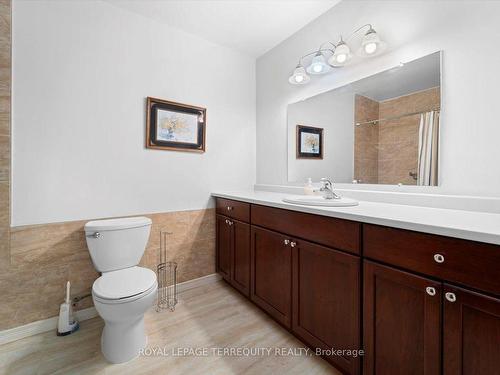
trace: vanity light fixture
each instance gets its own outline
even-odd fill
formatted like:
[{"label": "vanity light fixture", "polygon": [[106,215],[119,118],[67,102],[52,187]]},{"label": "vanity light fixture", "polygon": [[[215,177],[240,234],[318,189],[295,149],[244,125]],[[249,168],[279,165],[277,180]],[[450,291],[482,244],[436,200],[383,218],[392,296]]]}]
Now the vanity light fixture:
[{"label": "vanity light fixture", "polygon": [[312,60],[310,65],[307,68],[307,73],[315,75],[324,74],[330,71],[331,67],[327,62],[324,55],[323,56],[323,51],[320,49],[315,55]]},{"label": "vanity light fixture", "polygon": [[344,66],[345,64],[349,62],[352,57],[350,48],[342,38],[341,36],[339,41],[335,47],[333,55],[329,58],[328,62],[331,66],[338,67]]},{"label": "vanity light fixture", "polygon": [[289,78],[289,83],[299,85],[308,83],[310,81],[310,77],[307,73],[305,69],[302,65],[298,64],[293,73]]},{"label": "vanity light fixture", "polygon": [[370,27],[364,36],[361,45],[360,49],[358,51],[358,55],[365,57],[374,56],[382,53],[386,46],[386,43],[382,41],[377,33],[370,24]]},{"label": "vanity light fixture", "polygon": [[[299,60],[298,64],[289,78],[289,83],[296,85],[306,84],[311,80],[309,75],[319,75],[327,73],[331,71],[332,67],[337,68],[345,66],[351,60],[352,56],[351,48],[347,43],[352,37],[365,28],[369,28],[364,35],[357,53],[360,57],[370,57],[378,55],[385,50],[386,43],[382,41],[380,37],[371,24],[366,24],[355,30],[345,41],[341,36],[339,42],[335,44],[331,42],[326,42],[321,45],[318,50],[302,56]],[[309,65],[302,64],[305,59],[310,59]],[[329,45],[327,48],[323,46]]]}]

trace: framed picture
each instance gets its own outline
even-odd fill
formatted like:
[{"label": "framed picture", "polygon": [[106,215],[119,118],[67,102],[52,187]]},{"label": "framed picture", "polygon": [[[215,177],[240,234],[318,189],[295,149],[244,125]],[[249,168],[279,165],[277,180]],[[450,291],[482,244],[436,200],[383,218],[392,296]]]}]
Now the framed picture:
[{"label": "framed picture", "polygon": [[308,126],[296,125],[296,158],[299,159],[303,158],[310,159],[323,159],[323,128],[312,127]]},{"label": "framed picture", "polygon": [[204,108],[148,97],[147,102],[146,137],[146,148],[167,150],[200,152],[205,152],[206,116],[206,109]]}]

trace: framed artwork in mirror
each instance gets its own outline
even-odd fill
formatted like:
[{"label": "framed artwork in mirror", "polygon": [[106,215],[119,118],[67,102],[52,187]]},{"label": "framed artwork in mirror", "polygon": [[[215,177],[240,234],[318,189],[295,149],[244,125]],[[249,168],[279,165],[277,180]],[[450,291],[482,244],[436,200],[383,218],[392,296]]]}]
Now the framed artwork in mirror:
[{"label": "framed artwork in mirror", "polygon": [[206,118],[206,109],[204,108],[170,101],[149,97],[148,96],[147,102],[146,137],[146,148],[179,151],[205,152]]},{"label": "framed artwork in mirror", "polygon": [[313,127],[309,126],[297,125],[296,128],[296,159],[323,159],[323,128]]}]

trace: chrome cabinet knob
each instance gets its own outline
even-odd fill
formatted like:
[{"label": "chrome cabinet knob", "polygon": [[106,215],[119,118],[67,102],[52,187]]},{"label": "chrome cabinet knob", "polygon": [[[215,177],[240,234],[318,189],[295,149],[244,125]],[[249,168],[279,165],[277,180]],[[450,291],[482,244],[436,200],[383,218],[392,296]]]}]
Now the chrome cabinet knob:
[{"label": "chrome cabinet knob", "polygon": [[441,254],[434,254],[434,261],[437,263],[444,263],[445,259],[443,255]]},{"label": "chrome cabinet knob", "polygon": [[290,241],[290,245],[292,248],[296,246],[297,244],[297,243],[292,241],[291,243]]},{"label": "chrome cabinet knob", "polygon": [[433,287],[426,287],[426,290],[427,294],[431,296],[435,296],[436,294],[436,289]]},{"label": "chrome cabinet knob", "polygon": [[229,224],[229,220],[227,218],[225,221],[226,224]]},{"label": "chrome cabinet knob", "polygon": [[455,302],[456,300],[456,295],[454,293],[450,292],[446,292],[445,294],[445,298],[450,302]]},{"label": "chrome cabinet knob", "polygon": [[227,206],[227,211],[229,211],[233,210],[233,207],[229,206]]},{"label": "chrome cabinet knob", "polygon": [[228,221],[228,224],[231,226],[235,223],[231,221]]},{"label": "chrome cabinet knob", "polygon": [[286,239],[283,241],[283,242],[285,246],[289,245],[290,244],[290,240]]}]

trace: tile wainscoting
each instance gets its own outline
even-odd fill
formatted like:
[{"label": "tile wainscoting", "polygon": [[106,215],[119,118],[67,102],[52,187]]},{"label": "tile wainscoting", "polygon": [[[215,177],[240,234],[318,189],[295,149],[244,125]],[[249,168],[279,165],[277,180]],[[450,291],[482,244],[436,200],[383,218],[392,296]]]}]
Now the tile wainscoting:
[{"label": "tile wainscoting", "polygon": [[[64,296],[65,282],[70,279],[72,286],[72,296],[90,292],[94,280],[99,276],[92,264],[86,243],[83,228],[86,221],[67,222],[16,227],[11,229],[10,264],[4,263],[0,269],[0,292],[3,299],[0,305],[0,331],[57,315]],[[182,211],[143,215],[151,218],[153,222],[149,243],[140,265],[156,270],[161,231],[171,232],[168,242],[168,259],[178,263],[178,283],[215,273],[215,209],[203,209],[202,210]],[[92,305],[91,297],[80,302],[79,309],[87,308]]]},{"label": "tile wainscoting", "polygon": [[11,140],[10,119],[11,87],[11,0],[0,0],[0,266],[4,264],[8,264],[9,257],[10,217],[10,147]]}]

